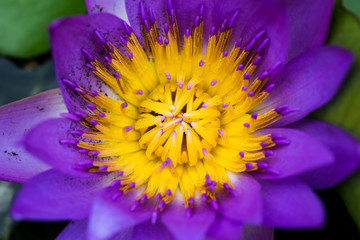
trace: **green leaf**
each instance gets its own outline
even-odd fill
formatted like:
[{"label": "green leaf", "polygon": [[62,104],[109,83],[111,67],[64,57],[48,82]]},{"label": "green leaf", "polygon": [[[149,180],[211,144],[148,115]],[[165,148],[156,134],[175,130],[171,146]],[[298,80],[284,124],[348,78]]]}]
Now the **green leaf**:
[{"label": "green leaf", "polygon": [[351,12],[352,13],[356,16],[359,21],[360,19],[360,1],[358,0],[343,0],[342,5],[343,3],[344,8]]},{"label": "green leaf", "polygon": [[85,5],[83,0],[16,0],[0,0],[0,32],[2,33],[0,39],[0,53],[14,57],[25,58],[33,57],[40,54],[47,52],[49,48],[47,28],[51,21],[62,16],[82,13],[86,13]]},{"label": "green leaf", "polygon": [[[341,8],[340,4],[337,4],[335,8],[333,20],[330,30],[328,42],[330,44],[341,46],[353,52],[355,58],[352,68],[335,98],[327,105],[313,114],[315,118],[329,122],[339,126],[345,129],[359,139],[360,139],[360,129],[359,125],[360,121],[360,64],[360,30],[359,23],[355,17]],[[357,173],[338,187],[339,194],[341,195],[348,210],[357,225],[357,226],[360,231],[360,173]],[[360,3],[360,0],[356,0],[352,2]],[[344,4],[351,1],[344,0]]]}]

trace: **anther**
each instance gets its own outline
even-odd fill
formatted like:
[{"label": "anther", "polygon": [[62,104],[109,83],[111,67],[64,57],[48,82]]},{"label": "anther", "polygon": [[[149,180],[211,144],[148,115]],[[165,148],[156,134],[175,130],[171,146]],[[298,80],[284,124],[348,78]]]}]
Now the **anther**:
[{"label": "anther", "polygon": [[248,93],[248,97],[253,97],[254,96],[254,92],[253,91],[249,91]]},{"label": "anther", "polygon": [[79,141],[75,139],[62,139],[61,141],[60,139],[60,143],[66,145],[77,145]]},{"label": "anther", "polygon": [[127,35],[130,36],[132,33],[133,32],[131,27],[124,21],[122,21],[123,26]]},{"label": "anther", "polygon": [[238,14],[239,14],[239,10],[237,10],[233,15],[230,20],[229,22],[229,26],[227,27],[232,28],[233,26],[235,21]]},{"label": "anther", "polygon": [[78,116],[72,113],[61,113],[60,116],[64,118],[78,122],[79,122],[83,119]]},{"label": "anther", "polygon": [[94,90],[92,90],[90,91],[93,96],[99,96],[98,92]]},{"label": "anther", "polygon": [[88,103],[90,104],[87,104],[87,107],[92,111],[96,110],[96,106],[92,104]]},{"label": "anther", "polygon": [[204,61],[202,60],[199,61],[199,66],[202,67],[204,65]]},{"label": "anther", "polygon": [[229,52],[227,50],[223,52],[223,58],[228,56]]},{"label": "anther", "polygon": [[138,200],[136,201],[132,204],[132,205],[130,209],[130,211],[135,211],[138,206],[140,206],[140,201]]},{"label": "anther", "polygon": [[271,150],[267,150],[263,152],[263,153],[265,157],[269,157],[273,155],[274,152]]},{"label": "anther", "polygon": [[265,71],[266,72],[264,72],[261,74],[260,75],[258,78],[259,80],[263,80],[270,75],[269,74],[269,73]]},{"label": "anther", "polygon": [[96,67],[89,63],[84,64],[90,69],[93,71],[96,71]]},{"label": "anther", "polygon": [[262,58],[263,57],[259,56],[256,58],[255,59],[253,62],[253,65],[257,65],[260,61]]},{"label": "anther", "polygon": [[218,129],[218,133],[222,136],[226,135],[225,134],[225,133],[222,129]]},{"label": "anther", "polygon": [[163,42],[163,40],[161,36],[159,36],[158,39],[158,44],[160,44],[160,46]]},{"label": "anther", "polygon": [[254,112],[251,114],[251,118],[256,120],[258,116],[258,113],[256,112]]},{"label": "anther", "polygon": [[133,54],[130,52],[128,52],[128,57],[131,59],[133,59]]},{"label": "anther", "polygon": [[223,103],[222,106],[224,108],[226,108],[230,105],[227,103]]},{"label": "anther", "polygon": [[161,200],[158,206],[160,208],[158,209],[163,209],[165,207],[166,203],[164,200]]},{"label": "anther", "polygon": [[124,37],[120,36],[120,40],[123,45],[126,46],[127,46],[127,42],[128,42]]},{"label": "anther", "polygon": [[155,24],[155,18],[153,12],[151,8],[147,9],[149,10],[149,18],[150,22],[152,25]]},{"label": "anther", "polygon": [[200,17],[198,16],[196,16],[194,23],[194,27],[198,27],[200,23]]},{"label": "anther", "polygon": [[78,88],[73,89],[80,94],[85,95],[87,92],[83,89],[76,87]]},{"label": "anther", "polygon": [[217,27],[213,26],[210,31],[210,37],[215,35],[216,33],[216,28]]},{"label": "anther", "polygon": [[121,105],[122,108],[125,108],[129,105],[125,102],[123,102]]},{"label": "anther", "polygon": [[87,57],[89,61],[94,62],[95,60],[95,59],[86,49],[82,48],[81,49],[81,50],[86,57]]},{"label": "anther", "polygon": [[164,41],[165,45],[168,45],[169,43],[169,41],[166,37]]},{"label": "anther", "polygon": [[123,130],[124,132],[128,132],[133,129],[133,126],[129,125],[131,126],[124,127]]},{"label": "anther", "polygon": [[144,202],[148,199],[147,194],[144,194],[140,199],[141,202]]},{"label": "anther", "polygon": [[201,199],[203,202],[207,201],[207,194],[206,193],[202,193],[201,195]]},{"label": "anther", "polygon": [[81,154],[87,154],[91,151],[88,149],[80,149],[77,151]]},{"label": "anther", "polygon": [[156,195],[156,199],[159,199],[157,200],[161,199],[162,195],[161,197],[161,193],[159,193]]},{"label": "anther", "polygon": [[261,142],[260,145],[263,149],[264,148],[268,145],[268,143],[264,141],[265,142]]},{"label": "anther", "polygon": [[105,56],[105,61],[111,64],[112,62],[112,58],[108,57],[110,56]]},{"label": "anther", "polygon": [[101,113],[100,111],[98,115],[103,118],[106,117],[106,114],[102,112]]},{"label": "anther", "polygon": [[241,152],[240,150],[239,155],[242,159],[245,155],[246,154],[242,151]]},{"label": "anther", "polygon": [[95,151],[91,151],[90,155],[93,156],[97,156],[101,153],[99,151],[93,150]]},{"label": "anther", "polygon": [[130,188],[134,188],[135,186],[135,182],[131,182],[129,185]]},{"label": "anther", "polygon": [[286,139],[276,139],[272,141],[277,145],[289,145],[291,143],[290,140]]},{"label": "anther", "polygon": [[188,38],[189,37],[191,33],[189,29],[186,29],[185,34],[186,38]]},{"label": "anther", "polygon": [[169,26],[166,22],[164,25],[164,30],[166,34],[169,32]]},{"label": "anther", "polygon": [[98,167],[98,170],[101,171],[105,171],[109,168],[107,167],[109,166],[106,165]]},{"label": "anther", "polygon": [[270,93],[273,89],[275,86],[274,84],[271,84],[266,87],[265,92],[266,92]]},{"label": "anther", "polygon": [[236,70],[237,71],[241,71],[243,68],[243,64],[242,64],[238,65],[238,66]]},{"label": "anther", "polygon": [[249,128],[250,126],[250,124],[246,122],[243,124],[244,127]]},{"label": "anther", "polygon": [[71,131],[71,133],[72,135],[81,136],[83,135],[83,131],[79,130],[75,130]]},{"label": "anther", "polygon": [[90,125],[91,123],[94,127],[95,126],[99,124],[96,120],[92,119],[90,121]]},{"label": "anther", "polygon": [[71,81],[67,79],[61,79],[62,82],[68,86],[72,88],[77,88],[78,86],[78,85]]},{"label": "anther", "polygon": [[270,42],[270,39],[268,38],[266,38],[259,46],[256,51],[257,54],[259,54],[263,48],[267,45],[268,42]]},{"label": "anther", "polygon": [[143,91],[140,89],[135,92],[139,95],[143,95]]},{"label": "anther", "polygon": [[171,80],[171,75],[167,72],[165,72],[165,77],[166,75],[167,80]]},{"label": "anther", "polygon": [[209,202],[209,203],[214,210],[217,211],[219,208],[218,204],[215,199],[211,199]]},{"label": "anther", "polygon": [[147,20],[144,21],[145,28],[147,32],[150,32],[151,28]]},{"label": "anther", "polygon": [[245,73],[243,78],[245,79],[243,80],[249,80],[250,78],[250,74],[251,73],[247,72]]},{"label": "anther", "polygon": [[253,166],[253,163],[249,162],[248,162],[245,164],[246,170],[250,170]]},{"label": "anther", "polygon": [[146,19],[146,13],[144,4],[141,2],[140,3],[140,13],[141,21],[144,25],[144,23]]},{"label": "anther", "polygon": [[118,79],[120,79],[121,76],[120,75],[117,71],[115,74],[115,77]]},{"label": "anther", "polygon": [[169,189],[166,190],[166,195],[171,196],[172,195],[172,191]]},{"label": "anther", "polygon": [[121,191],[117,191],[112,197],[112,200],[115,201],[116,200],[123,195],[123,190],[119,190]]},{"label": "anther", "polygon": [[119,171],[118,174],[118,176],[123,176],[124,172],[123,171]]},{"label": "anther", "polygon": [[112,181],[110,185],[112,187],[119,186],[121,183],[120,179],[116,179]]},{"label": "anther", "polygon": [[212,85],[210,86],[215,86],[217,84],[218,80],[217,79],[213,79],[210,84]]}]

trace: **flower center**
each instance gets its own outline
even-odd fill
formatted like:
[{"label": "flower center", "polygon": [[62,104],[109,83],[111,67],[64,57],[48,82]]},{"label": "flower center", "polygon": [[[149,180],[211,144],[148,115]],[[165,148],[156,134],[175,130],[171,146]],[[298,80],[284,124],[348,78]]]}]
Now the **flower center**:
[{"label": "flower center", "polygon": [[200,88],[188,86],[184,87],[174,82],[161,85],[154,89],[140,105],[140,113],[139,118],[135,124],[135,129],[139,130],[141,134],[139,141],[140,147],[146,150],[146,156],[150,159],[154,159],[159,158],[164,161],[169,158],[174,166],[186,163],[192,166],[196,165],[197,161],[203,158],[203,151],[209,151],[216,146],[220,127],[220,118],[221,114],[218,105],[222,103],[219,96],[212,97]]},{"label": "flower center", "polygon": [[[157,201],[154,214],[155,218],[174,197],[175,192],[179,189],[184,198],[187,216],[191,217],[191,210],[194,206],[197,193],[217,211],[216,190],[228,191],[232,195],[236,195],[227,172],[262,171],[275,172],[264,160],[273,153],[270,148],[276,145],[289,143],[280,136],[253,134],[259,129],[264,128],[292,110],[284,106],[259,114],[251,110],[268,96],[274,85],[266,82],[278,65],[256,76],[254,73],[261,59],[260,54],[269,41],[264,31],[259,32],[246,46],[239,41],[229,51],[227,49],[237,11],[228,22],[226,18],[220,28],[213,27],[210,32],[207,49],[203,54],[203,5],[191,29],[186,30],[181,43],[174,9],[169,5],[168,17],[169,22],[164,25],[164,33],[160,33],[151,10],[147,12],[141,3],[141,16],[143,35],[143,47],[139,42],[133,31],[125,22],[123,28],[127,38],[120,37],[121,45],[126,48],[126,52],[121,52],[98,31],[94,31],[96,37],[103,45],[109,54],[105,58],[107,66],[96,59],[85,49],[81,49],[89,61],[86,65],[93,73],[105,82],[120,96],[122,100],[115,100],[100,92],[86,89],[67,79],[61,79],[69,88],[75,91],[89,103],[84,111],[64,114],[64,116],[80,123],[89,130],[84,131],[76,130],[71,132],[76,139],[63,139],[60,143],[74,145],[91,158],[75,166],[81,170],[92,172],[117,172],[118,176],[110,185],[118,190],[113,199],[141,186],[145,186],[141,196],[134,203],[133,210],[149,198],[155,197]],[[109,67],[116,73],[111,74]]]}]

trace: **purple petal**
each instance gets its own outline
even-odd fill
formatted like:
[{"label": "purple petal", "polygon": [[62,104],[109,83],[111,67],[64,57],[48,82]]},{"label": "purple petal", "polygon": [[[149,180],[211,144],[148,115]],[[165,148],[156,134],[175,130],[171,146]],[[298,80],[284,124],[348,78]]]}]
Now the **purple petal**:
[{"label": "purple petal", "polygon": [[327,34],[332,11],[334,3],[334,0],[320,0],[316,1],[308,0],[282,0],[287,3],[290,20],[290,45],[288,59],[291,59],[312,48],[317,47],[323,45],[326,39]]},{"label": "purple petal", "polygon": [[290,113],[271,126],[282,126],[298,120],[304,117],[315,109],[321,106],[331,99],[337,90],[348,70],[352,61],[352,56],[349,52],[338,47],[330,46],[325,46],[311,50],[299,56],[286,65],[275,83],[275,87],[268,98],[264,102],[259,105],[259,109],[269,110],[287,104],[290,108],[299,110],[294,113]]},{"label": "purple petal", "polygon": [[150,222],[152,221],[146,221],[135,226],[133,232],[131,239],[134,240],[144,240],[142,239],[151,240],[171,239],[175,239],[173,237],[167,228],[160,222],[162,221],[158,221],[154,224]]},{"label": "purple petal", "polygon": [[170,231],[176,238],[178,240],[184,240],[189,239],[198,240],[196,239],[202,240],[205,236],[208,229],[215,220],[215,211],[208,205],[201,202],[195,202],[195,205],[193,209],[192,215],[190,218],[186,217],[186,211],[184,205],[177,202],[173,202],[167,206],[161,214],[161,221]]},{"label": "purple petal", "polygon": [[29,152],[39,159],[60,171],[68,175],[79,177],[97,177],[100,175],[96,173],[88,173],[88,172],[76,169],[76,165],[83,161],[89,160],[89,156],[84,154],[80,154],[78,150],[75,146],[66,144],[61,144],[59,140],[68,139],[76,139],[69,133],[73,130],[78,130],[83,128],[80,124],[64,118],[56,118],[54,119],[50,119],[41,123],[35,127],[28,133],[24,139],[24,145]]},{"label": "purple petal", "polygon": [[125,0],[105,0],[107,1],[101,0],[85,0],[85,3],[89,14],[92,13],[99,13],[99,12],[112,14],[126,21],[127,22],[129,22],[126,11],[125,6]]},{"label": "purple petal", "polygon": [[42,173],[29,180],[18,193],[13,203],[11,214],[14,218],[19,219],[44,220],[58,220],[81,219],[86,217],[89,215],[95,194],[104,186],[111,182],[110,176],[106,176],[95,178],[82,178],[80,179],[66,176],[54,170],[49,170]]},{"label": "purple petal", "polygon": [[270,226],[284,228],[291,228],[295,229],[302,228],[319,228],[324,224],[325,218],[325,213],[323,205],[317,195],[304,183],[298,179],[292,178],[286,179],[261,181],[264,207],[264,224]]},{"label": "purple petal", "polygon": [[83,219],[85,220],[81,220],[71,221],[59,235],[57,236],[56,240],[67,240],[71,239],[82,240],[87,240],[87,236],[86,232],[88,221],[87,219]]},{"label": "purple petal", "polygon": [[252,225],[244,225],[243,228],[243,240],[273,240],[274,238],[274,229],[271,227],[264,226],[262,225],[258,226]]},{"label": "purple petal", "polygon": [[360,149],[359,144],[356,139],[349,134],[337,127],[328,123],[311,120],[303,120],[290,126],[290,127],[298,129],[305,132],[321,142],[330,149],[335,157],[335,163],[329,166],[326,166],[307,173],[302,174],[301,178],[313,188],[318,189],[322,189],[330,187],[338,183],[355,171],[357,170],[360,163]]},{"label": "purple petal", "polygon": [[252,223],[257,224],[261,223],[262,210],[262,206],[260,192],[260,186],[256,180],[252,177],[246,174],[231,174],[230,178],[236,192],[236,197],[227,192],[225,193],[220,193],[218,197],[219,201],[219,210],[221,214],[228,218],[233,220]]},{"label": "purple petal", "polygon": [[58,20],[52,23],[49,29],[53,56],[57,76],[60,87],[65,100],[66,105],[70,112],[73,112],[81,109],[85,102],[72,88],[63,83],[62,79],[66,79],[71,81],[87,90],[98,90],[107,93],[109,97],[116,98],[117,95],[99,78],[86,65],[88,60],[81,50],[83,48],[91,54],[100,62],[105,66],[109,66],[105,62],[105,56],[108,55],[101,43],[97,40],[94,29],[101,33],[105,39],[113,44],[121,50],[119,38],[124,33],[122,20],[110,14],[103,13],[97,14],[86,15],[63,19]]},{"label": "purple petal", "polygon": [[213,223],[210,227],[206,235],[208,238],[216,240],[216,239],[220,240],[223,239],[232,240],[236,240],[240,238],[242,233],[243,228],[243,224],[239,222],[234,221],[222,216],[218,214],[217,213],[215,221]]},{"label": "purple petal", "polygon": [[261,130],[257,132],[259,135],[274,134],[282,136],[285,139],[290,142],[290,144],[277,147],[273,150],[274,154],[270,157],[266,158],[264,162],[268,163],[272,170],[277,171],[274,173],[265,171],[265,172],[257,171],[254,176],[264,179],[272,179],[283,178],[296,175],[302,173],[321,167],[329,165],[334,162],[334,156],[328,148],[315,138],[301,131],[284,128],[278,128],[276,129],[269,129]]},{"label": "purple petal", "polygon": [[88,235],[93,239],[107,239],[122,231],[127,228],[134,226],[150,219],[154,206],[150,206],[152,202],[150,201],[138,207],[135,211],[131,211],[131,207],[141,194],[141,191],[133,190],[127,193],[123,196],[115,200],[112,199],[117,190],[113,188],[105,188],[95,200],[89,222]]},{"label": "purple petal", "polygon": [[0,135],[0,157],[1,161],[0,174],[0,180],[12,181],[20,183],[23,183],[37,174],[48,169],[48,166],[35,158],[23,149],[20,142],[29,129],[48,118],[59,116],[60,113],[66,111],[66,108],[63,102],[59,89],[54,89],[39,94],[10,104],[0,107],[0,122],[1,126]]}]

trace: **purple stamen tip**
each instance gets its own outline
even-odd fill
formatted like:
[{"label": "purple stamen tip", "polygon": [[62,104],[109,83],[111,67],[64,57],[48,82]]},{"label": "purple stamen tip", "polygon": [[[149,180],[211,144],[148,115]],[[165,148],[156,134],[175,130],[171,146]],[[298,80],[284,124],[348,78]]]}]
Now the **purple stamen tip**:
[{"label": "purple stamen tip", "polygon": [[161,197],[161,193],[158,193],[156,196],[157,199],[161,199],[162,195]]},{"label": "purple stamen tip", "polygon": [[210,178],[209,174],[206,174],[205,177],[205,179],[210,179]]},{"label": "purple stamen tip", "polygon": [[223,183],[223,187],[226,189],[230,189],[230,185],[227,183]]},{"label": "purple stamen tip", "polygon": [[133,59],[133,54],[130,52],[128,52],[128,57],[131,59]]},{"label": "purple stamen tip", "polygon": [[196,16],[194,23],[194,27],[198,27],[200,23],[200,16]]},{"label": "purple stamen tip", "polygon": [[249,80],[250,78],[250,74],[251,73],[247,72],[245,73],[243,78],[246,80]]},{"label": "purple stamen tip", "polygon": [[262,73],[258,78],[259,80],[263,80],[270,75],[269,74],[269,73],[265,71],[265,72]]},{"label": "purple stamen tip", "polygon": [[270,39],[268,38],[266,38],[259,46],[256,51],[256,53],[260,53],[262,49],[266,46],[269,41],[270,43]]},{"label": "purple stamen tip", "polygon": [[202,108],[206,108],[208,105],[209,104],[206,103],[202,104]]},{"label": "purple stamen tip", "polygon": [[127,35],[130,36],[132,32],[132,30],[130,26],[124,21],[122,21],[123,26]]},{"label": "purple stamen tip", "polygon": [[260,61],[262,58],[263,57],[259,56],[253,61],[253,65],[257,65]]},{"label": "purple stamen tip", "polygon": [[118,199],[119,197],[123,195],[123,190],[121,190],[117,192],[112,196],[112,200],[114,201]]},{"label": "purple stamen tip", "polygon": [[77,88],[78,86],[78,85],[71,81],[67,79],[62,79],[61,81],[68,86],[73,88]]},{"label": "purple stamen tip", "polygon": [[90,123],[95,126],[99,124],[96,120],[92,119],[91,118]]},{"label": "purple stamen tip", "polygon": [[273,151],[271,150],[267,150],[263,152],[265,157],[269,157],[273,155]]},{"label": "purple stamen tip", "polygon": [[86,57],[87,57],[89,61],[94,62],[95,60],[95,59],[86,49],[82,48],[81,49],[81,50]]},{"label": "purple stamen tip", "polygon": [[93,165],[93,161],[91,159],[87,159],[89,160],[86,160],[79,162],[79,165],[85,167],[92,167]]},{"label": "purple stamen tip", "polygon": [[88,149],[80,149],[77,151],[81,154],[87,154],[91,151]]},{"label": "purple stamen tip", "polygon": [[221,32],[224,32],[226,29],[228,24],[228,20],[226,19],[224,19],[224,21],[221,26],[220,29]]},{"label": "purple stamen tip", "polygon": [[204,4],[201,4],[199,14],[202,15],[203,15],[204,11]]},{"label": "purple stamen tip", "polygon": [[187,90],[190,90],[193,86],[192,82],[191,84],[190,82],[187,86]]},{"label": "purple stamen tip", "polygon": [[112,62],[112,58],[111,58],[107,56],[105,56],[106,63],[107,62],[111,64]]},{"label": "purple stamen tip", "polygon": [[64,139],[60,140],[61,145],[62,144],[69,145],[77,145],[79,141],[75,139]]},{"label": "purple stamen tip", "polygon": [[224,108],[226,108],[230,105],[227,103],[223,103],[222,106]]},{"label": "purple stamen tip", "polygon": [[147,32],[150,32],[151,28],[148,21],[146,19],[144,22],[145,28]]},{"label": "purple stamen tip", "polygon": [[231,188],[230,190],[229,188],[229,192],[233,197],[237,197],[238,195],[238,194],[235,190]]},{"label": "purple stamen tip", "polygon": [[134,188],[135,186],[135,182],[131,182],[129,185],[130,188]]},{"label": "purple stamen tip", "polygon": [[265,142],[261,142],[260,145],[260,146],[264,148],[265,147],[269,144],[268,143],[264,141]]},{"label": "purple stamen tip", "polygon": [[276,71],[276,70],[282,66],[282,62],[280,61],[278,61],[275,65],[268,70],[269,74],[271,74]]},{"label": "purple stamen tip", "polygon": [[191,196],[188,200],[189,205],[193,205],[194,204],[194,200]]},{"label": "purple stamen tip", "polygon": [[229,53],[227,50],[223,52],[223,57],[227,57]]},{"label": "purple stamen tip", "polygon": [[161,45],[163,42],[163,40],[161,36],[159,36],[158,39],[158,43]]},{"label": "purple stamen tip", "polygon": [[209,203],[210,203],[211,206],[216,212],[219,208],[218,203],[215,201],[217,200],[211,199]]},{"label": "purple stamen tip", "polygon": [[105,116],[106,118],[106,114],[102,112],[99,112],[99,116],[104,118]]},{"label": "purple stamen tip", "polygon": [[94,90],[92,90],[90,91],[93,96],[99,96],[98,92]]},{"label": "purple stamen tip", "polygon": [[109,168],[107,167],[109,166],[106,165],[98,167],[98,170],[101,171],[105,171]]},{"label": "purple stamen tip", "polygon": [[188,38],[189,37],[191,33],[189,29],[186,29],[185,34],[186,38]]},{"label": "purple stamen tip", "polygon": [[243,124],[244,127],[249,128],[250,126],[250,124],[246,122]]},{"label": "purple stamen tip", "polygon": [[286,139],[276,139],[272,141],[277,145],[289,145],[291,143],[290,140]]},{"label": "purple stamen tip", "polygon": [[140,199],[141,202],[143,202],[147,200],[148,199],[147,194],[144,194]]},{"label": "purple stamen tip", "polygon": [[258,162],[257,165],[259,169],[264,169],[265,167],[265,169],[269,166],[268,163],[262,162]]},{"label": "purple stamen tip", "polygon": [[215,79],[211,81],[211,86],[213,86],[217,84],[218,80],[216,79]]},{"label": "purple stamen tip", "polygon": [[102,44],[107,45],[107,42],[103,36],[99,31],[95,29],[94,32],[96,36],[100,41]]},{"label": "purple stamen tip", "polygon": [[172,195],[172,191],[169,189],[166,190],[166,195],[171,196]]},{"label": "purple stamen tip", "polygon": [[239,155],[242,159],[245,155],[246,154],[242,151],[241,152],[240,150]]},{"label": "purple stamen tip", "polygon": [[93,156],[97,156],[101,153],[100,152],[95,150],[96,151],[92,151],[91,154]]},{"label": "purple stamen tip", "polygon": [[78,122],[79,122],[83,119],[78,116],[72,113],[61,113],[60,116],[65,118],[71,120]]},{"label": "purple stamen tip", "polygon": [[129,105],[125,102],[124,101],[121,105],[122,108],[124,108],[128,106]]},{"label": "purple stamen tip", "polygon": [[123,45],[126,46],[127,46],[127,41],[124,37],[120,36],[120,40]]},{"label": "purple stamen tip", "polygon": [[156,223],[157,219],[158,216],[160,211],[158,209],[154,211],[151,219],[151,223],[154,224]]},{"label": "purple stamen tip", "polygon": [[123,171],[119,171],[118,174],[118,176],[123,176],[124,172]]},{"label": "purple stamen tip", "polygon": [[70,134],[78,136],[82,136],[83,132],[84,131],[78,130],[74,130],[70,132],[72,133]]},{"label": "purple stamen tip", "polygon": [[139,205],[140,207],[140,201],[138,200],[134,202],[130,209],[130,211],[135,211],[135,210]]},{"label": "purple stamen tip", "polygon": [[273,89],[275,86],[274,84],[271,84],[267,86],[265,90],[266,92],[270,93]]},{"label": "purple stamen tip", "polygon": [[166,38],[164,41],[164,42],[167,46],[169,44],[169,40]]},{"label": "purple stamen tip", "polygon": [[155,18],[153,12],[151,8],[149,8],[149,19],[151,24],[154,24],[155,22]]},{"label": "purple stamen tip", "polygon": [[201,68],[204,64],[204,61],[202,60],[200,60],[199,65]]},{"label": "purple stamen tip", "polygon": [[249,91],[248,93],[248,97],[253,97],[254,96],[254,92],[253,91]]},{"label": "purple stamen tip", "polygon": [[259,113],[255,112],[251,114],[251,118],[255,119],[256,120],[258,116],[258,114]]},{"label": "purple stamen tip", "polygon": [[223,130],[222,129],[218,129],[218,133],[223,136],[225,134]]},{"label": "purple stamen tip", "polygon": [[202,201],[205,201],[203,202],[207,201],[207,197],[206,193],[202,193],[201,196]]},{"label": "purple stamen tip", "polygon": [[232,28],[236,19],[237,15],[239,14],[239,10],[237,10],[233,15],[230,20],[229,23],[229,28]]},{"label": "purple stamen tip", "polygon": [[216,31],[216,27],[214,25],[211,29],[210,33],[210,37],[215,35]]},{"label": "purple stamen tip", "polygon": [[160,209],[164,208],[166,203],[165,202],[164,200],[161,200],[159,204],[159,209]]},{"label": "purple stamen tip", "polygon": [[275,139],[283,138],[283,135],[277,134],[271,134],[271,138],[274,140]]},{"label": "purple stamen tip", "polygon": [[171,80],[171,75],[167,72],[165,72],[165,75],[168,80]]},{"label": "purple stamen tip", "polygon": [[181,81],[178,85],[178,86],[181,90],[183,87],[183,83]]},{"label": "purple stamen tip", "polygon": [[133,126],[126,126],[128,127],[124,127],[123,130],[124,132],[128,132],[133,129]]},{"label": "purple stamen tip", "polygon": [[83,89],[76,87],[78,88],[73,89],[80,94],[85,95],[87,92]]},{"label": "purple stamen tip", "polygon": [[169,31],[169,26],[166,22],[164,25],[164,29],[165,33],[168,33]]},{"label": "purple stamen tip", "polygon": [[247,162],[245,165],[246,169],[249,170],[253,167],[253,164],[251,162]]},{"label": "purple stamen tip", "polygon": [[143,92],[140,88],[138,91],[137,89],[137,94],[142,95],[143,95]]},{"label": "purple stamen tip", "polygon": [[112,187],[114,187],[120,185],[121,183],[120,179],[116,179],[112,181],[110,185]]},{"label": "purple stamen tip", "polygon": [[205,147],[204,149],[203,147],[202,151],[205,156],[208,156],[208,152]]},{"label": "purple stamen tip", "polygon": [[235,70],[240,71],[243,69],[243,64],[239,64],[241,65],[238,65],[237,69]]},{"label": "purple stamen tip", "polygon": [[76,111],[75,114],[76,115],[82,118],[84,118],[88,115],[84,112],[80,111]]},{"label": "purple stamen tip", "polygon": [[91,110],[93,111],[97,108],[92,104],[87,104],[87,107]]},{"label": "purple stamen tip", "polygon": [[115,76],[118,80],[120,77],[121,77],[119,73],[117,72],[116,71]]},{"label": "purple stamen tip", "polygon": [[96,70],[96,67],[89,63],[84,64],[90,69],[94,71]]}]

